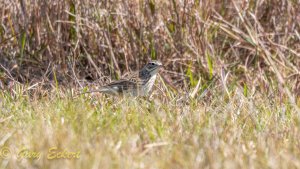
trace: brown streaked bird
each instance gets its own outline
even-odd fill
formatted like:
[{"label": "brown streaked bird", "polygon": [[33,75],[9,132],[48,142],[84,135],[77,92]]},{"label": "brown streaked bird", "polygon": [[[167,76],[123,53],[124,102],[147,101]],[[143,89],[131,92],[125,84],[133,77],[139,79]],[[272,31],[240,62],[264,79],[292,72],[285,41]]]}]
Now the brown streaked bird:
[{"label": "brown streaked bird", "polygon": [[108,94],[114,94],[112,95],[122,94],[134,96],[145,96],[149,94],[149,92],[152,88],[155,82],[157,74],[159,70],[162,66],[162,64],[160,61],[152,60],[141,69],[140,71],[131,73],[127,75],[127,76],[120,80],[115,81],[103,86],[98,90],[96,91]]}]

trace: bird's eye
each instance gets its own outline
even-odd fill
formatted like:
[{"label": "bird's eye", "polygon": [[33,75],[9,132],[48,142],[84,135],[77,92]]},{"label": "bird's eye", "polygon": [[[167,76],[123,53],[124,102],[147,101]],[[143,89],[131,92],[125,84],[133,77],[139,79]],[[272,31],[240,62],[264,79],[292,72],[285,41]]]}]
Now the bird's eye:
[{"label": "bird's eye", "polygon": [[156,65],[153,63],[151,63],[151,65]]}]

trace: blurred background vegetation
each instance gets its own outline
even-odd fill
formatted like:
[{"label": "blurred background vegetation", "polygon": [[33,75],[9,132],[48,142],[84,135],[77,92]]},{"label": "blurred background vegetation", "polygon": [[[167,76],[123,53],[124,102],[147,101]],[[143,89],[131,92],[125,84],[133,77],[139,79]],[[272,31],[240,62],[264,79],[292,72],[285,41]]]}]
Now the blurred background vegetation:
[{"label": "blurred background vegetation", "polygon": [[218,0],[205,1],[199,0],[172,0],[168,1],[156,0],[131,0],[127,1],[111,0],[98,1],[94,0],[61,1],[55,0],[22,0],[16,1],[0,0],[0,60],[1,66],[0,70],[1,88],[9,87],[11,81],[29,84],[40,82],[44,84],[57,80],[59,85],[76,86],[81,81],[93,81],[99,79],[103,84],[107,78],[118,79],[126,72],[140,69],[148,60],[155,59],[163,61],[165,69],[161,74],[166,83],[174,88],[187,90],[197,84],[199,80],[203,83],[216,76],[230,84],[240,86],[246,90],[251,90],[271,95],[275,92],[286,94],[291,100],[300,96],[300,2],[296,0],[250,0],[246,1]]},{"label": "blurred background vegetation", "polygon": [[[300,168],[300,51],[300,0],[136,0],[0,0],[0,166],[6,168],[72,168],[141,168]],[[100,94],[77,94],[119,78],[128,72],[137,70],[151,59],[161,60],[164,65],[150,98],[134,98],[110,97]],[[81,151],[80,158],[72,160],[64,159],[50,160],[46,158],[48,151],[52,147],[70,151]],[[41,159],[18,159],[18,153],[23,147],[42,153]],[[5,159],[4,147],[10,151],[10,157]]]}]

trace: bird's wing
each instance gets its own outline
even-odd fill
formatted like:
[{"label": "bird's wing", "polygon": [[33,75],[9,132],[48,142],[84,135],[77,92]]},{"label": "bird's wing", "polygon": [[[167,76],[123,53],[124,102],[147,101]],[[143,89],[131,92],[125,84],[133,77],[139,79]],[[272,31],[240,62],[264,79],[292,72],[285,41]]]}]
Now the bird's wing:
[{"label": "bird's wing", "polygon": [[124,74],[121,78],[121,80],[126,80],[138,78],[139,74],[138,72],[128,72]]},{"label": "bird's wing", "polygon": [[129,80],[125,79],[120,79],[122,80],[115,81],[110,83],[106,85],[101,87],[99,90],[100,92],[112,94],[118,94],[135,89],[137,88],[137,84]]},{"label": "bird's wing", "polygon": [[146,77],[145,77],[142,79],[139,74],[139,72],[132,72],[134,73],[125,74],[122,78],[122,79],[127,80],[133,82],[139,86],[145,85],[151,77],[152,76]]}]

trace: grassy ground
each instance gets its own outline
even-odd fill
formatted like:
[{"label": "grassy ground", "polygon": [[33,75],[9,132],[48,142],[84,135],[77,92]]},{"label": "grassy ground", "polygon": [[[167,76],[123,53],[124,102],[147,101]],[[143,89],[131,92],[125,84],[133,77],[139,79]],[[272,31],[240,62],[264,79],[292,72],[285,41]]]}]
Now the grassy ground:
[{"label": "grassy ground", "polygon": [[[150,98],[138,98],[108,97],[101,95],[85,95],[73,96],[71,90],[62,92],[53,91],[46,97],[37,100],[29,98],[27,94],[17,93],[13,96],[7,92],[1,93],[0,97],[2,110],[0,117],[1,143],[2,151],[1,168],[296,168],[300,168],[299,127],[299,120],[297,113],[287,100],[276,95],[270,98],[257,94],[245,97],[243,89],[236,88],[229,91],[229,95],[221,88],[213,88],[202,98],[197,97],[186,100],[178,97],[162,97],[161,91],[156,89]],[[64,155],[58,153],[63,151]]]},{"label": "grassy ground", "polygon": [[[50,1],[40,0],[0,0],[0,168],[193,168],[300,168],[300,130],[300,69],[300,0],[250,0],[246,1],[222,0],[173,0],[169,1],[153,0],[130,0],[126,1],[110,0],[103,1],[87,0]],[[136,98],[110,97],[95,93],[80,95],[78,93],[96,88],[114,79],[119,79],[123,73],[139,69],[150,59],[160,60],[164,66],[151,97]]]}]

